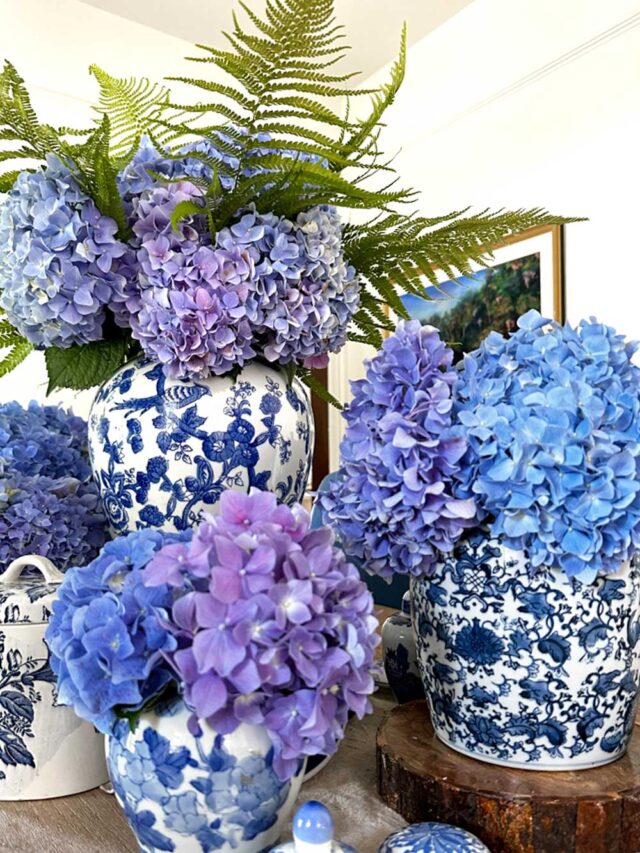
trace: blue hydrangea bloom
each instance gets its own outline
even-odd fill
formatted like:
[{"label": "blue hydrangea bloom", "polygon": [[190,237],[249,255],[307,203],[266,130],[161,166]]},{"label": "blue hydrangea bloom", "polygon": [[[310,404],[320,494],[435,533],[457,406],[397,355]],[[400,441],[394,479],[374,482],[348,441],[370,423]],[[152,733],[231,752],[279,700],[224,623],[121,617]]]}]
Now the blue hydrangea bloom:
[{"label": "blue hydrangea bloom", "polygon": [[4,471],[17,472],[26,476],[46,475],[52,478],[72,477],[84,482],[92,475],[88,459],[88,439],[86,422],[81,418],[56,406],[42,406],[33,400],[25,410],[18,402],[0,403],[0,461]]},{"label": "blue hydrangea bloom", "polygon": [[33,173],[21,172],[0,209],[0,305],[5,311],[8,319],[35,347],[68,346],[101,340],[106,306],[120,299],[126,278],[119,272],[120,263],[127,251],[126,246],[116,239],[117,226],[114,220],[101,214],[94,203],[80,188],[68,168],[55,155],[48,155],[46,167]]},{"label": "blue hydrangea bloom", "polygon": [[46,633],[46,640],[51,652],[51,665],[57,677],[59,701],[74,708],[78,715],[90,721],[102,732],[108,733],[116,719],[116,710],[134,710],[159,693],[174,676],[163,655],[176,649],[176,640],[165,628],[173,598],[171,588],[163,584],[150,589],[142,584],[142,571],[154,555],[166,544],[189,541],[191,533],[165,534],[153,529],[144,529],[107,543],[97,558],[84,568],[74,568],[68,571],[60,588]]},{"label": "blue hydrangea bloom", "polygon": [[453,434],[453,405],[458,375],[452,367],[453,352],[441,341],[437,330],[418,321],[400,322],[395,333],[385,340],[382,350],[366,364],[366,378],[352,383],[353,399],[343,414],[348,424],[340,448],[340,474],[318,498],[325,519],[335,530],[341,545],[369,571],[388,578],[394,573],[428,574],[441,554],[450,552],[465,528],[474,525],[476,512],[473,498],[454,496],[453,484],[468,446],[463,436]]},{"label": "blue hydrangea bloom", "polygon": [[588,583],[600,572],[614,571],[640,547],[640,369],[631,362],[637,347],[594,319],[582,322],[575,328],[560,325],[531,310],[520,319],[518,331],[507,339],[493,332],[477,350],[465,357],[460,376],[456,414],[470,447],[457,473],[456,494],[475,498],[480,515],[508,547],[525,550],[533,567],[556,566]]},{"label": "blue hydrangea bloom", "polygon": [[11,561],[26,554],[36,554],[47,557],[62,571],[73,565],[82,565],[94,558],[107,538],[106,521],[94,481],[82,482],[72,477],[51,478],[43,475],[27,476],[16,472],[0,476],[0,572],[4,571]]}]

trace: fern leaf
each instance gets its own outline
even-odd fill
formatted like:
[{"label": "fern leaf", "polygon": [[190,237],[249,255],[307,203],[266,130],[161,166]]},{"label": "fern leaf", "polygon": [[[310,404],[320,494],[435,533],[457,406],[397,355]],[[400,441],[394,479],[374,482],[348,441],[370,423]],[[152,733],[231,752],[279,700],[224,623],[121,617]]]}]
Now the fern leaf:
[{"label": "fern leaf", "polygon": [[[6,375],[18,366],[29,354],[33,350],[33,346],[25,339],[20,338],[15,342],[11,343],[9,352],[0,359],[0,377]],[[7,344],[3,342],[2,348],[6,348]]]},{"label": "fern leaf", "polygon": [[164,114],[169,100],[169,90],[144,78],[138,79],[124,79],[114,78],[96,65],[91,65],[89,69],[99,83],[100,89],[99,106],[93,109],[98,113],[98,122],[101,123],[103,114],[108,115],[112,131],[111,152],[114,157],[121,157],[138,146],[141,135],[155,129],[158,121]]}]

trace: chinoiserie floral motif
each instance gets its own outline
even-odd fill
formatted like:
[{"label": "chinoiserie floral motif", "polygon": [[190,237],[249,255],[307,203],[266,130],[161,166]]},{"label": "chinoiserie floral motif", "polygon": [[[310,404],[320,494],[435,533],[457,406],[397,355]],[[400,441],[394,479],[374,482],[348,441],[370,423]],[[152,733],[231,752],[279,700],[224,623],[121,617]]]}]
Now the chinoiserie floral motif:
[{"label": "chinoiserie floral motif", "polygon": [[251,487],[274,491],[280,500],[291,503],[301,499],[306,486],[313,452],[313,420],[308,397],[298,380],[289,385],[283,373],[257,362],[245,367],[237,377],[215,377],[197,382],[166,378],[160,365],[140,359],[121,370],[99,390],[91,412],[89,438],[92,465],[110,525],[117,535],[146,526],[183,530],[195,524],[202,510],[216,504],[225,487],[248,492]]},{"label": "chinoiserie floral motif", "polygon": [[281,782],[273,768],[273,748],[264,728],[245,724],[229,735],[221,735],[203,722],[196,735],[190,733],[189,712],[180,700],[173,700],[142,715],[133,734],[127,722],[119,720],[108,742],[107,761],[115,791],[142,851],[178,851],[182,853],[207,853],[217,850],[257,853],[274,845],[283,829],[300,787],[302,776],[300,771],[291,781]]},{"label": "chinoiserie floral motif", "polygon": [[524,554],[504,548],[499,542],[478,531],[458,546],[453,557],[438,565],[432,578],[412,579],[413,615],[418,645],[418,658],[436,732],[449,746],[487,761],[548,770],[585,768],[611,762],[625,752],[635,716],[640,676],[640,574],[635,563],[590,584],[582,584],[555,570],[531,574]]},{"label": "chinoiserie floral motif", "polygon": [[490,853],[487,847],[475,836],[463,829],[447,824],[435,822],[424,822],[410,825],[390,835],[383,843],[379,849],[379,853]]},{"label": "chinoiserie floral motif", "polygon": [[32,745],[34,737],[33,725],[36,712],[36,706],[43,701],[43,695],[39,688],[40,683],[51,685],[56,681],[49,664],[49,656],[46,647],[42,642],[43,657],[36,657],[26,654],[12,642],[8,641],[6,634],[0,631],[0,799],[2,799],[2,781],[7,778],[6,769],[24,765],[35,769],[37,766]]}]

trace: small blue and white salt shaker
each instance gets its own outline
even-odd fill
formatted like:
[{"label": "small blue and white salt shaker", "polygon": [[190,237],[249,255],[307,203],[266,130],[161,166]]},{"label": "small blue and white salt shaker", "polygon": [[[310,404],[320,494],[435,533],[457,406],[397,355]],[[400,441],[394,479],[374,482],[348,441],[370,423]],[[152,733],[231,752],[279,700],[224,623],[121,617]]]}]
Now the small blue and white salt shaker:
[{"label": "small blue and white salt shaker", "polygon": [[277,845],[276,847],[272,848],[271,853],[357,853],[354,848],[349,845],[334,840],[334,824],[329,810],[320,802],[311,800],[300,806],[293,817],[293,841]]},{"label": "small blue and white salt shaker", "polygon": [[418,664],[416,642],[411,619],[411,607],[410,592],[405,592],[402,601],[402,609],[392,614],[384,623],[381,631],[384,669],[389,685],[400,705],[413,700],[424,699],[425,695]]}]

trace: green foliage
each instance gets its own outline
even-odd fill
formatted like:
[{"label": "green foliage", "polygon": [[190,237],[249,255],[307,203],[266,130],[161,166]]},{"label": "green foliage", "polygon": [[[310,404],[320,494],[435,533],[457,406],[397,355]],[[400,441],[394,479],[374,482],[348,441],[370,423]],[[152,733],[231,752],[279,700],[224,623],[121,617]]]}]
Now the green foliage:
[{"label": "green foliage", "polygon": [[318,380],[311,370],[300,367],[296,369],[295,373],[308,388],[322,400],[339,409],[343,408],[342,404],[332,395],[323,383]]},{"label": "green foliage", "polygon": [[123,335],[114,338],[82,345],[75,345],[65,349],[53,347],[45,351],[46,366],[49,380],[47,390],[48,394],[57,388],[68,388],[76,390],[84,390],[100,384],[112,376],[129,358],[131,347],[131,339]]},{"label": "green foliage", "polygon": [[33,349],[32,345],[17,332],[17,331],[6,319],[2,318],[3,313],[0,309],[0,351],[4,353],[0,358],[0,378],[10,372],[22,362]]},{"label": "green foliage", "polygon": [[97,123],[101,124],[105,115],[109,116],[111,128],[111,156],[120,163],[126,163],[138,148],[141,136],[146,133],[153,137],[159,145],[169,144],[177,134],[161,125],[169,116],[168,106],[170,95],[167,87],[152,83],[146,78],[115,78],[96,65],[91,65],[89,71],[94,75],[100,86],[99,104],[94,108],[98,115]]}]

